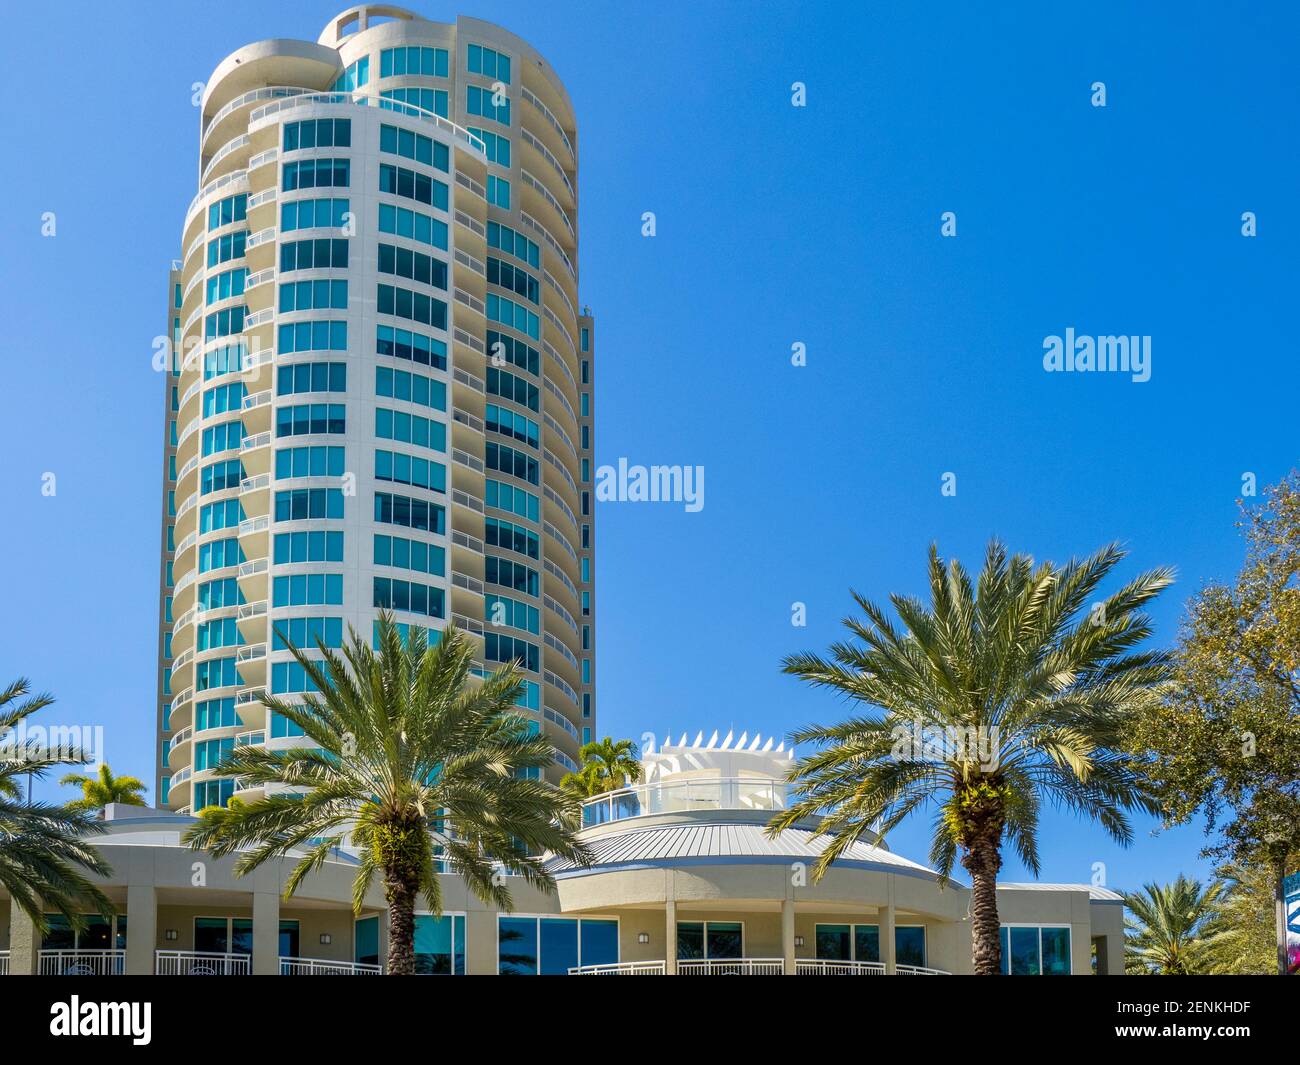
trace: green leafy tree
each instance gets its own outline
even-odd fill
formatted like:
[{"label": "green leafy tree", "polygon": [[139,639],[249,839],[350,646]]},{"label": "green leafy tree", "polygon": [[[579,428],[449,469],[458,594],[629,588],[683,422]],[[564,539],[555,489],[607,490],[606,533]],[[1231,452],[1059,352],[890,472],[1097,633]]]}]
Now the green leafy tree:
[{"label": "green leafy tree", "polygon": [[972,880],[973,961],[977,974],[995,975],[1001,970],[996,881],[1006,841],[1035,875],[1039,869],[1037,841],[1040,808],[1045,800],[1097,822],[1116,841],[1128,845],[1134,836],[1125,811],[1152,808],[1132,761],[1119,751],[1121,731],[1168,673],[1165,654],[1137,649],[1152,631],[1142,608],[1173,580],[1166,568],[1145,573],[1101,600],[1099,588],[1124,556],[1115,545],[1062,565],[1014,556],[994,540],[975,586],[958,561],[945,563],[932,546],[929,557],[929,603],[902,594],[890,597],[897,623],[881,607],[854,593],[865,618],[844,620],[854,640],[832,644],[830,659],[808,652],[787,657],[784,672],[847,697],[863,711],[836,726],[811,726],[794,734],[794,742],[820,747],[790,770],[797,800],[770,823],[770,834],[817,816],[828,843],[811,870],[817,880],[855,839],[886,834],[915,811],[937,808],[930,860],[945,877],[958,859]]},{"label": "green leafy tree", "polygon": [[1241,506],[1247,549],[1244,566],[1231,584],[1211,583],[1191,600],[1180,635],[1173,678],[1164,699],[1146,706],[1127,737],[1131,749],[1147,759],[1148,776],[1161,801],[1165,825],[1184,824],[1200,811],[1210,838],[1204,853],[1214,859],[1270,869],[1273,883],[1274,972],[1287,972],[1283,879],[1300,864],[1300,532],[1300,474],[1294,473],[1266,491],[1260,504]]},{"label": "green leafy tree", "polygon": [[82,773],[72,772],[64,775],[60,780],[60,785],[77,787],[82,790],[83,797],[68,804],[70,808],[92,813],[102,811],[107,805],[116,804],[146,806],[143,796],[147,786],[137,778],[130,776],[115,777],[107,764],[99,766],[97,777],[88,778]]},{"label": "green leafy tree", "polygon": [[77,928],[84,927],[84,911],[91,910],[107,916],[115,911],[109,899],[85,873],[107,877],[112,871],[97,850],[83,839],[97,827],[85,810],[24,800],[21,777],[42,778],[53,766],[87,761],[83,753],[76,750],[52,750],[17,742],[17,729],[31,716],[54,702],[50,694],[29,695],[29,682],[22,677],[0,692],[0,881],[16,904],[43,932],[47,926],[46,911],[53,908]]},{"label": "green leafy tree", "polygon": [[1227,891],[1226,883],[1217,880],[1206,886],[1181,874],[1173,883],[1165,885],[1147,883],[1142,892],[1125,894],[1125,905],[1133,916],[1125,918],[1125,973],[1132,975],[1209,975],[1219,968],[1221,955],[1240,937],[1240,933],[1224,925],[1221,908]]},{"label": "green leafy tree", "polygon": [[266,695],[265,706],[301,729],[310,745],[275,751],[253,747],[239,747],[217,768],[218,775],[293,789],[228,807],[205,809],[184,840],[217,856],[240,852],[235,871],[242,876],[273,857],[301,856],[285,887],[286,899],[339,847],[351,844],[360,853],[353,900],[357,913],[375,876],[382,880],[389,916],[388,973],[414,974],[414,907],[421,895],[432,914],[441,913],[440,865],[460,876],[477,896],[508,912],[514,904],[502,870],[550,892],[555,882],[542,863],[547,851],[584,865],[590,857],[573,835],[576,800],[540,775],[553,764],[555,749],[543,735],[531,734],[513,707],[524,683],[515,663],[502,667],[480,682],[472,677],[475,643],[452,626],[433,644],[414,626],[405,642],[389,613],[378,621],[378,651],[352,630],[342,654],[318,644],[320,661],[289,645],[315,691],[294,704]]}]

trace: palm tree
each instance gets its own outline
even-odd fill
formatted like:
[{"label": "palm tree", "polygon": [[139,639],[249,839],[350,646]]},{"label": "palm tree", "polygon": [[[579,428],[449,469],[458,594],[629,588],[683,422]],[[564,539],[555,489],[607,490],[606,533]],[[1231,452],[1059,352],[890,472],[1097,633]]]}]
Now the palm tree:
[{"label": "palm tree", "polygon": [[1125,972],[1131,975],[1190,975],[1209,974],[1221,968],[1224,950],[1241,938],[1240,930],[1229,927],[1223,919],[1222,908],[1227,898],[1227,885],[1219,879],[1203,887],[1201,883],[1181,875],[1167,886],[1148,882],[1141,893],[1125,894],[1125,904],[1134,917],[1126,917]]},{"label": "palm tree", "polygon": [[82,751],[38,749],[32,745],[16,745],[15,731],[25,720],[54,701],[47,693],[29,696],[29,682],[22,677],[0,692],[0,883],[41,932],[47,928],[46,909],[54,909],[78,929],[84,926],[84,912],[89,909],[106,916],[115,912],[109,899],[84,873],[108,876],[112,870],[96,849],[81,839],[96,828],[88,813],[65,806],[22,800],[21,776],[40,778],[53,766],[86,760]]},{"label": "palm tree", "polygon": [[147,806],[142,796],[147,786],[137,778],[130,776],[114,777],[108,765],[104,764],[99,767],[97,778],[88,778],[84,774],[73,772],[64,775],[60,780],[60,785],[80,787],[84,797],[68,804],[69,808],[94,813],[102,811],[107,805],[116,803],[126,805]]},{"label": "palm tree", "polygon": [[877,605],[853,593],[866,619],[843,622],[858,642],[833,643],[830,661],[810,652],[786,657],[784,671],[847,697],[866,709],[837,726],[811,726],[793,734],[794,743],[814,743],[823,749],[797,762],[789,775],[798,799],[768,826],[771,834],[816,815],[829,842],[812,869],[818,879],[855,839],[888,833],[914,811],[937,805],[930,859],[945,878],[958,858],[971,878],[973,959],[977,974],[995,975],[1001,969],[996,884],[1004,841],[1010,841],[1027,868],[1038,874],[1038,815],[1044,799],[1099,822],[1110,836],[1127,845],[1134,835],[1124,811],[1155,808],[1133,763],[1117,749],[1124,723],[1166,677],[1166,654],[1134,650],[1150,633],[1149,620],[1139,609],[1173,581],[1166,568],[1147,573],[1085,610],[1123,554],[1115,545],[1061,566],[1015,555],[993,540],[975,588],[959,562],[944,563],[932,545],[929,556],[930,604],[901,594],[890,597],[901,628]]},{"label": "palm tree", "polygon": [[561,787],[580,801],[584,801],[607,792],[598,764],[588,763],[576,772],[567,772],[561,780]]},{"label": "palm tree", "polygon": [[302,855],[285,886],[286,899],[339,847],[350,844],[360,853],[353,900],[357,913],[377,873],[382,880],[389,911],[388,973],[405,975],[414,973],[414,907],[421,894],[433,915],[441,914],[440,865],[462,877],[478,897],[508,912],[513,902],[501,870],[550,892],[555,886],[540,857],[546,850],[582,865],[591,859],[572,834],[577,800],[540,777],[556,752],[545,736],[531,733],[513,706],[524,685],[515,663],[502,667],[480,682],[470,679],[476,648],[470,639],[450,626],[434,644],[415,626],[405,643],[390,613],[378,622],[378,652],[352,629],[341,655],[318,642],[322,662],[288,645],[316,692],[295,703],[264,696],[266,708],[301,729],[312,745],[276,751],[240,746],[217,768],[218,775],[291,788],[257,800],[203,811],[184,841],[220,857],[240,850],[235,872],[241,876],[276,856]]},{"label": "palm tree", "polygon": [[580,773],[589,775],[598,787],[596,794],[620,789],[641,780],[642,769],[636,744],[630,739],[615,740],[606,736],[603,740],[586,743],[580,749],[578,754],[584,765]]}]

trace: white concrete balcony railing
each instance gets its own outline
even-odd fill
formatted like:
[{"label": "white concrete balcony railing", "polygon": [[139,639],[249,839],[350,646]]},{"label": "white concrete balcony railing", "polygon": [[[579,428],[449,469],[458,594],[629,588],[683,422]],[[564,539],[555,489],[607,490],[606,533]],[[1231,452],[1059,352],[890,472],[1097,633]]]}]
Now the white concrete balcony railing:
[{"label": "white concrete balcony railing", "polygon": [[784,961],[780,958],[739,958],[737,959],[699,959],[678,961],[678,975],[784,975]]},{"label": "white concrete balcony railing", "polygon": [[666,975],[666,964],[662,961],[647,961],[645,962],[628,962],[585,966],[571,967],[568,971],[568,975]]},{"label": "white concrete balcony railing", "polygon": [[156,950],[155,975],[173,976],[188,975],[247,975],[251,973],[251,955],[189,951]]},{"label": "white concrete balcony railing", "polygon": [[886,975],[885,963],[813,959],[799,959],[796,963],[796,975]]},{"label": "white concrete balcony railing", "polygon": [[788,790],[784,782],[770,778],[729,777],[676,780],[638,785],[600,795],[583,803],[582,825],[586,827],[653,814],[716,810],[759,811],[779,811],[787,808]]},{"label": "white concrete balcony railing", "polygon": [[106,976],[111,975],[124,975],[125,949],[74,950],[40,950],[38,957],[38,975]]},{"label": "white concrete balcony railing", "polygon": [[304,975],[382,975],[382,968],[378,965],[341,961],[288,957],[283,956],[279,958],[281,975],[291,976]]}]

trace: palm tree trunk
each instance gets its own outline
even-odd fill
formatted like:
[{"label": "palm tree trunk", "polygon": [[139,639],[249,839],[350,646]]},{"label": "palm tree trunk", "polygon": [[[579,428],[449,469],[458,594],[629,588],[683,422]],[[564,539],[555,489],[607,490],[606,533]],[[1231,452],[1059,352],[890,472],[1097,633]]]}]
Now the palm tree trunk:
[{"label": "palm tree trunk", "polygon": [[960,861],[972,879],[971,913],[972,933],[972,959],[976,975],[1001,975],[1000,939],[1000,927],[996,894],[996,878],[1002,862],[998,840],[1001,832],[986,825],[981,825]]},{"label": "palm tree trunk", "polygon": [[417,883],[390,872],[385,879],[385,894],[389,910],[388,945],[388,959],[387,970],[389,975],[415,975],[414,930],[414,907],[417,891]]}]

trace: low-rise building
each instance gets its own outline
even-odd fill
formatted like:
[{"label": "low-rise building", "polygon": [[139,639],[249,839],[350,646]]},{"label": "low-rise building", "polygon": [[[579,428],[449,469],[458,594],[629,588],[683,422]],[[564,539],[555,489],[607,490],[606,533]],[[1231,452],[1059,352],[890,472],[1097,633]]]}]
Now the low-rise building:
[{"label": "low-rise building", "polygon": [[[444,914],[417,916],[416,947],[419,969],[430,974],[741,975],[933,975],[971,973],[970,889],[894,852],[873,835],[856,842],[816,884],[810,868],[826,844],[814,819],[772,836],[765,826],[786,804],[791,752],[759,737],[715,737],[662,745],[643,759],[643,781],[584,804],[582,833],[594,860],[584,868],[553,859],[554,895],[513,881],[514,912],[503,913],[481,902],[452,873],[443,873]],[[113,806],[95,843],[114,869],[105,887],[119,914],[76,933],[58,921],[43,938],[0,890],[0,958],[10,973],[305,974],[378,974],[387,951],[384,900],[377,884],[359,915],[350,909],[355,858],[340,851],[289,900],[281,898],[293,858],[268,863],[244,878],[234,876],[234,858],[218,859],[180,845],[191,818],[159,810]],[[1003,884],[998,892],[1004,971],[1039,974],[1120,974],[1123,970],[1123,903],[1115,891],[1076,884]]]}]

